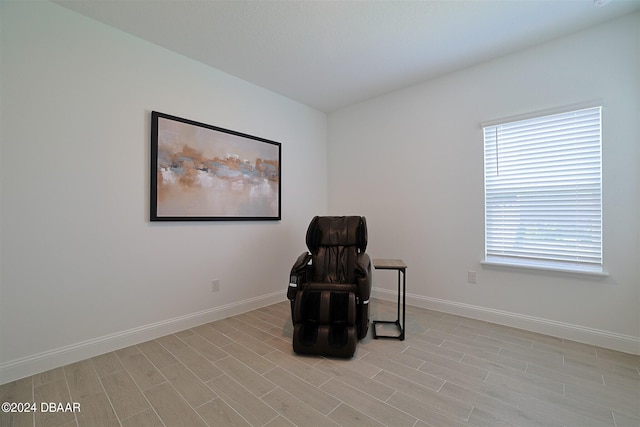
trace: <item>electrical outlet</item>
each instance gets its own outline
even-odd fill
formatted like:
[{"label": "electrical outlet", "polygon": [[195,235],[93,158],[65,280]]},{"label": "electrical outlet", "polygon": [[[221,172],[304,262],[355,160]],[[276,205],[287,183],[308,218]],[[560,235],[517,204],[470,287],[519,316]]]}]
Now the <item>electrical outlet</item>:
[{"label": "electrical outlet", "polygon": [[216,292],[220,290],[220,280],[218,279],[216,279],[211,282],[212,286],[212,292]]},{"label": "electrical outlet", "polygon": [[468,283],[472,284],[476,284],[477,282],[477,275],[476,271],[468,271]]}]

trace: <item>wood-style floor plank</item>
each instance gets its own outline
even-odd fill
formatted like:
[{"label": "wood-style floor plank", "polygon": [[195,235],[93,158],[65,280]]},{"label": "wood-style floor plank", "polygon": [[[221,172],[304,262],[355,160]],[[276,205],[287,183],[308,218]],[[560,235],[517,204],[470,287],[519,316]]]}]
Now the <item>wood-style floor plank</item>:
[{"label": "wood-style floor plank", "polygon": [[160,418],[167,427],[180,427],[189,426],[193,427],[206,426],[205,422],[202,419],[188,403],[176,391],[169,382],[165,382],[146,391],[145,395]]},{"label": "wood-style floor plank", "polygon": [[123,420],[133,416],[150,408],[149,403],[128,373],[124,371],[119,371],[101,379],[104,388],[119,419]]}]

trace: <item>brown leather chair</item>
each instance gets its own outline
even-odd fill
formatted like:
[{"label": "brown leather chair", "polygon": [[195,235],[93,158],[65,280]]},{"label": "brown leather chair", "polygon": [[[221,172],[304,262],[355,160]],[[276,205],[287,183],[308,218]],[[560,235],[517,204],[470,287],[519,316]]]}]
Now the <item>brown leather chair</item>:
[{"label": "brown leather chair", "polygon": [[309,225],[306,236],[306,243],[309,251],[300,255],[292,268],[287,296],[291,303],[292,320],[294,325],[293,342],[293,350],[297,353],[341,357],[352,357],[355,353],[357,342],[366,336],[369,323],[369,313],[368,306],[371,289],[371,259],[365,252],[367,244],[366,218],[358,216],[323,217],[315,216]]}]

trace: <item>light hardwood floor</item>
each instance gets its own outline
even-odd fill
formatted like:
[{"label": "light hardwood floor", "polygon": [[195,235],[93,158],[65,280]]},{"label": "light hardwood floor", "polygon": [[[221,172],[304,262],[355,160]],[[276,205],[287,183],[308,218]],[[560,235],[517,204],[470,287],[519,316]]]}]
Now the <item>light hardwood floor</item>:
[{"label": "light hardwood floor", "polygon": [[[499,426],[640,426],[640,357],[415,307],[407,307],[407,340],[362,340],[353,360],[342,360],[297,356],[292,353],[289,305],[284,302],[89,359],[0,386],[0,402],[36,402],[39,411],[34,414],[0,414],[0,426],[247,426]],[[395,319],[395,304],[372,299],[372,319]],[[80,412],[41,413],[41,402],[80,403]]]}]

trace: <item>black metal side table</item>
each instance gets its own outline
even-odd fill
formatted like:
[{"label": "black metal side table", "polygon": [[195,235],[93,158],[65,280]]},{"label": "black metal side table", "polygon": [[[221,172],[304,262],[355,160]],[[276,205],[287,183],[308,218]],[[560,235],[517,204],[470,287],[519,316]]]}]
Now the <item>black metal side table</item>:
[{"label": "black metal side table", "polygon": [[[373,264],[375,269],[386,270],[398,270],[398,290],[397,313],[397,319],[393,321],[373,320],[373,335],[374,339],[383,338],[404,340],[405,336],[406,293],[406,265],[401,259],[373,259]],[[376,328],[376,324],[396,324],[398,331],[398,335],[378,335]],[[402,322],[400,322],[400,314],[401,304],[402,306]]]}]

